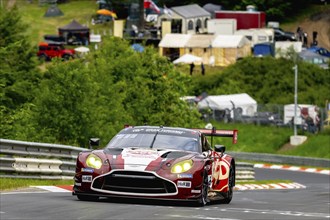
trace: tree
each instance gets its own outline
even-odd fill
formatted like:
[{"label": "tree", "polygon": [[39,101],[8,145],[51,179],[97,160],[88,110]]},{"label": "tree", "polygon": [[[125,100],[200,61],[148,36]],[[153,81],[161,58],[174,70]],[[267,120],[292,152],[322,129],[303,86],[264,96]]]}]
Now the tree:
[{"label": "tree", "polygon": [[[199,80],[195,82],[195,94],[205,91],[215,95],[222,94],[247,93],[253,97],[259,104],[288,104],[293,102],[294,84],[294,74],[293,70],[294,62],[290,60],[282,58],[279,59],[270,57],[257,58],[251,57],[247,57],[228,67],[220,73],[208,76],[211,77],[201,84]],[[329,82],[330,78],[329,70],[325,70],[315,65],[300,61],[296,61],[299,68],[299,77],[298,81],[299,87],[298,94],[300,103],[306,103],[315,104],[319,106],[323,106],[330,90]]]},{"label": "tree", "polygon": [[103,38],[102,47],[84,59],[65,62],[54,60],[52,64],[48,66],[47,70],[44,74],[34,100],[30,105],[24,105],[13,118],[14,127],[19,135],[14,138],[33,141],[59,143],[73,145],[86,146],[90,137],[98,137],[106,141],[110,140],[125,124],[136,125],[146,124],[191,127],[200,127],[199,113],[179,98],[187,93],[187,88],[190,78],[175,71],[173,66],[166,58],[162,57],[152,48],[146,48],[143,53],[136,52],[130,46],[128,42],[118,38]]},{"label": "tree", "polygon": [[26,29],[28,26],[22,23],[19,13],[16,7],[11,9],[7,9],[0,7],[0,67],[0,118],[2,119],[0,125],[0,136],[6,136],[15,131],[11,130],[12,115],[26,103],[31,101],[34,96],[34,90],[40,80],[39,73],[36,68],[35,55],[27,37],[25,34]]},{"label": "tree", "polygon": [[180,100],[180,96],[186,95],[187,89],[187,85],[190,79],[186,76],[175,71],[172,65],[164,57],[160,57],[152,48],[146,47],[144,53],[139,53],[130,48],[129,43],[117,38],[111,38],[105,42],[101,50],[97,52],[94,64],[99,74],[104,74],[113,79],[113,84],[121,86],[121,89],[117,90],[117,94],[123,99],[122,104],[126,112],[130,117],[128,123],[133,124],[141,124],[145,123],[159,125],[174,125],[189,126],[197,122],[194,118],[197,112],[191,112],[188,105]]}]

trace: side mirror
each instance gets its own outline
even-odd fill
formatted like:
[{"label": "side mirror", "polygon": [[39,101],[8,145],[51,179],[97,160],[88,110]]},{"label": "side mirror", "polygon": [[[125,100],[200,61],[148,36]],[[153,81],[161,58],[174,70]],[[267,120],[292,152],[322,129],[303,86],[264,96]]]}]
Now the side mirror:
[{"label": "side mirror", "polygon": [[207,151],[202,152],[202,155],[206,158],[210,156],[211,154],[211,152],[209,150]]},{"label": "side mirror", "polygon": [[90,138],[89,142],[89,146],[91,150],[94,146],[98,147],[100,144],[100,139],[98,138]]},{"label": "side mirror", "polygon": [[224,153],[226,149],[227,148],[223,145],[215,145],[214,148],[215,151],[218,152]]}]

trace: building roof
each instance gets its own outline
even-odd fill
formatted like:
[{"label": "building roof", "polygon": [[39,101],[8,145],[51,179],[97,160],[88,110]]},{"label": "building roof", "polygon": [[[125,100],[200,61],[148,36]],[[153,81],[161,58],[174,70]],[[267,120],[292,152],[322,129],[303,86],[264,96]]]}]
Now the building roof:
[{"label": "building roof", "polygon": [[212,47],[217,48],[237,48],[241,47],[246,44],[251,42],[248,39],[242,35],[217,35],[213,41],[212,43]]},{"label": "building roof", "polygon": [[160,47],[173,48],[181,48],[185,47],[186,43],[187,43],[191,36],[192,35],[186,34],[166,34],[162,39],[158,46]]},{"label": "building roof", "polygon": [[220,5],[215,4],[211,3],[208,3],[204,5],[203,8],[207,11],[211,13],[215,13],[213,12],[218,11],[222,9],[222,6]]},{"label": "building roof", "polygon": [[170,9],[179,15],[185,18],[191,18],[198,17],[211,16],[211,14],[207,11],[198,5],[196,4],[190,4],[192,5],[179,6],[173,7]]},{"label": "building roof", "polygon": [[194,48],[207,48],[211,46],[212,42],[215,37],[215,35],[204,35],[197,34],[199,35],[191,35],[191,36],[187,42],[185,46],[187,47]]}]

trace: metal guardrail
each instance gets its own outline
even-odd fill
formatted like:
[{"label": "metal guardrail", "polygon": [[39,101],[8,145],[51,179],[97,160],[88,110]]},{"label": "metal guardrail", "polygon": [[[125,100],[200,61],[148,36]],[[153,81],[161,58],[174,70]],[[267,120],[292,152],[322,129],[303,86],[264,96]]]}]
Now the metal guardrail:
[{"label": "metal guardrail", "polygon": [[80,151],[86,151],[89,149],[65,145],[29,142],[20,141],[4,139],[0,139],[0,154],[2,154],[6,157],[0,157],[0,177],[43,179],[72,179],[75,173],[76,159]]},{"label": "metal guardrail", "polygon": [[[19,141],[4,139],[0,139],[0,153],[6,156],[4,157],[0,157],[0,177],[7,178],[20,178],[43,179],[72,179],[75,173],[76,161],[75,161],[80,151],[86,151],[89,149],[71,146],[52,144]],[[253,164],[236,162],[236,180],[241,181],[254,180],[254,169]]]},{"label": "metal guardrail", "polygon": [[0,154],[22,156],[31,157],[29,156],[40,157],[49,157],[65,159],[76,159],[79,152],[88,150],[89,149],[77,147],[64,145],[54,144],[41,143],[33,142],[28,142],[12,140],[4,139],[0,139]]},{"label": "metal guardrail", "polygon": [[262,153],[257,153],[237,152],[232,151],[230,152],[226,152],[236,158],[236,160],[264,162],[266,163],[277,164],[287,164],[301,166],[317,167],[321,167],[330,168],[330,160],[328,159],[316,158],[304,157],[292,156],[278,155]]}]

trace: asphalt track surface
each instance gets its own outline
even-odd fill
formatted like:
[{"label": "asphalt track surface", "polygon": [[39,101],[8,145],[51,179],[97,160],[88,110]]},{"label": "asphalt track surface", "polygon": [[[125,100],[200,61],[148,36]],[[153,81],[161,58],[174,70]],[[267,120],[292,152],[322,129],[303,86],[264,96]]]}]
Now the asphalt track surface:
[{"label": "asphalt track surface", "polygon": [[300,219],[304,220],[325,219],[330,219],[330,175],[319,174],[279,170],[263,169],[255,169],[257,180],[268,179],[288,179],[297,182],[306,186],[306,188],[298,189],[249,190],[243,191],[235,191],[233,201],[229,204],[210,204],[204,207],[196,207],[191,204],[165,201],[121,199],[101,199],[97,202],[86,202],[80,201],[69,193],[58,193],[42,191],[32,192],[8,192],[0,194],[0,219],[27,219],[40,220],[44,219],[61,220],[82,219],[80,220],[99,219],[119,219],[123,220],[144,219],[148,220],[159,219],[183,219],[226,220],[255,219],[270,219],[274,220],[281,219]]}]

